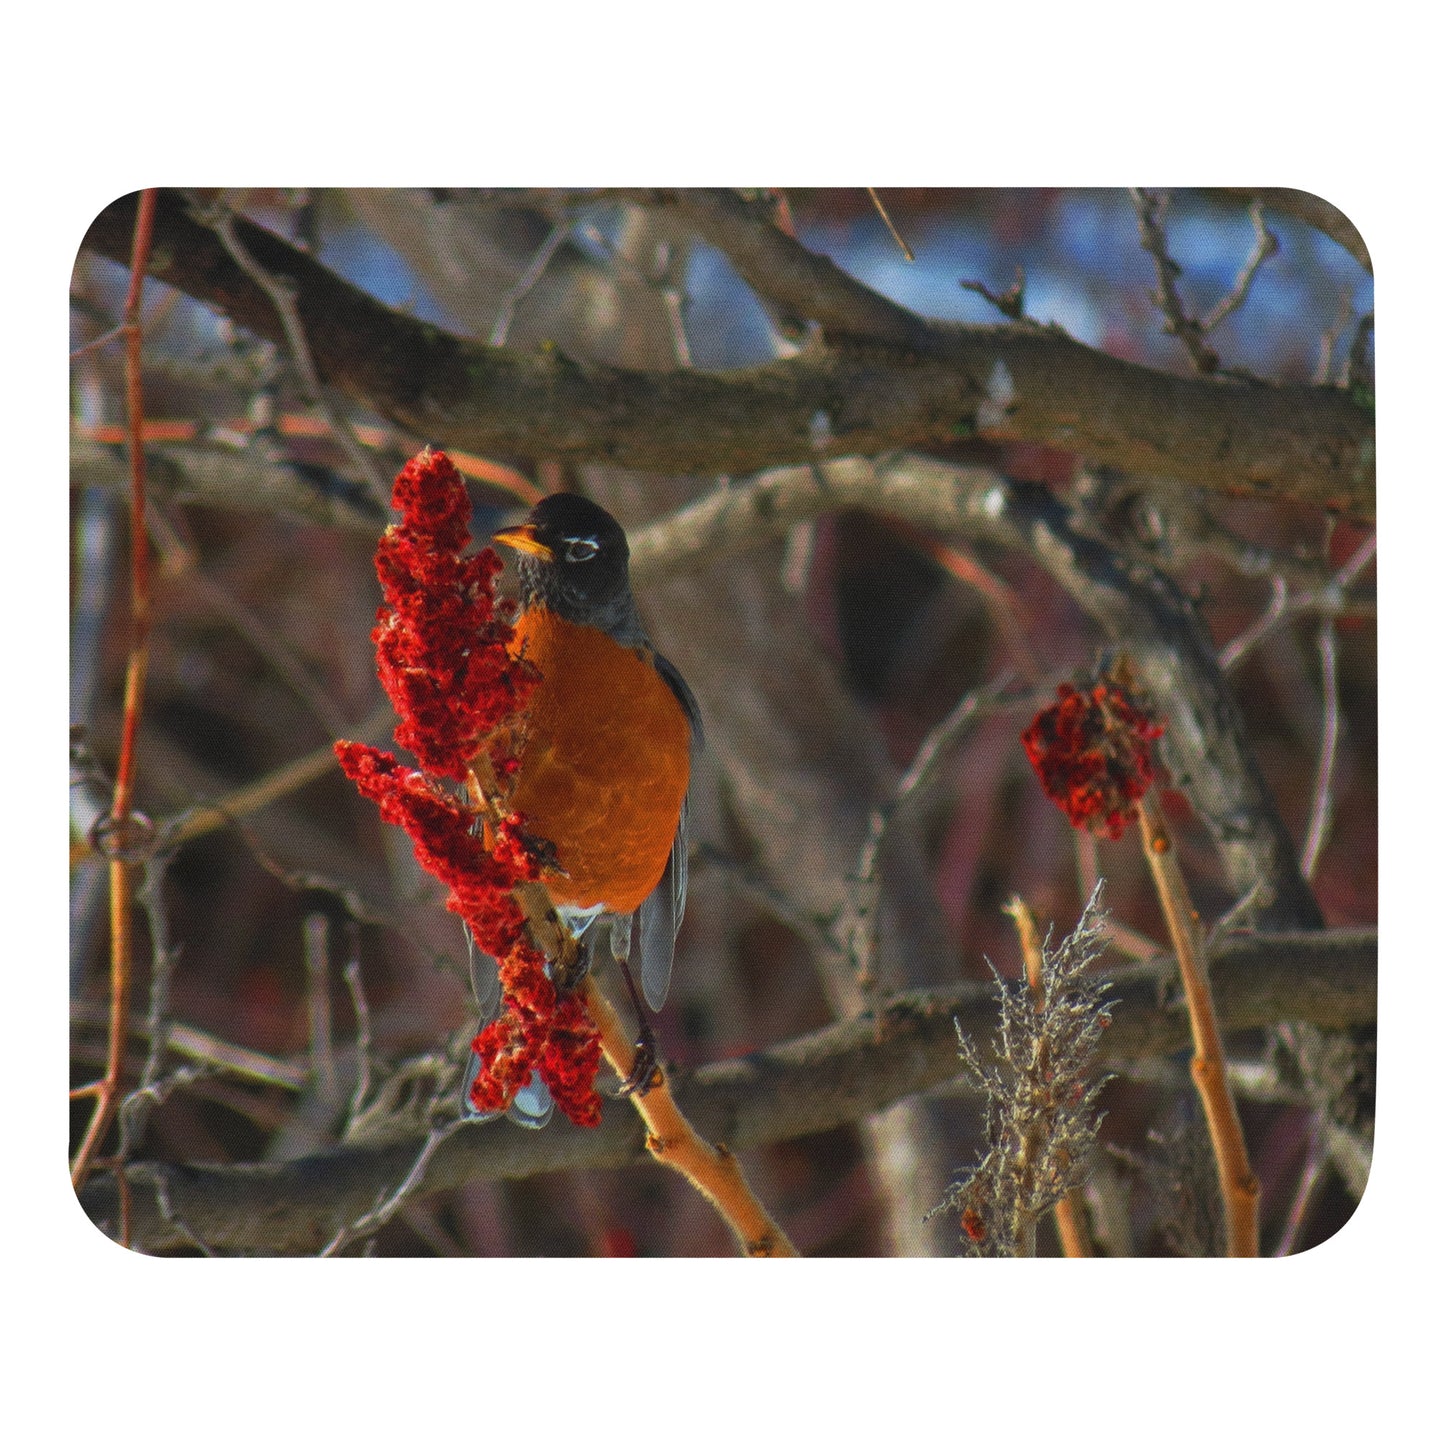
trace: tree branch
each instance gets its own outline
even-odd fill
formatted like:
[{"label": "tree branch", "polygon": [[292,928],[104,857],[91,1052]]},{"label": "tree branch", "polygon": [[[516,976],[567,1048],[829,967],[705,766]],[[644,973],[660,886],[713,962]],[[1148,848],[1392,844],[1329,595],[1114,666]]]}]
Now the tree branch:
[{"label": "tree branch", "polygon": [[[893,995],[877,1016],[851,1019],[776,1046],[676,1076],[676,1097],[705,1137],[735,1150],[754,1148],[855,1122],[896,1100],[954,1079],[959,1072],[955,1018],[989,1058],[998,1000],[992,984],[971,982]],[[345,1148],[279,1164],[198,1165],[134,1164],[127,1168],[134,1242],[144,1250],[185,1248],[192,1234],[216,1250],[272,1253],[315,1252],[394,1190],[413,1168],[422,1136],[413,1135],[382,1148]],[[1377,938],[1373,929],[1323,933],[1252,935],[1226,939],[1211,955],[1211,972],[1224,1028],[1234,1032],[1292,1019],[1338,1028],[1375,1019]],[[477,1179],[522,1178],[557,1170],[624,1167],[645,1158],[644,1128],[629,1104],[609,1103],[596,1131],[555,1126],[535,1133],[495,1124],[466,1128],[448,1137],[432,1158],[423,1188],[426,1193]],[[1188,1014],[1170,985],[1177,967],[1171,958],[1118,971],[1110,984],[1112,1022],[1104,1036],[1100,1064],[1105,1068],[1176,1051],[1189,1042]],[[91,1179],[81,1204],[99,1227],[113,1232],[120,1214],[116,1180],[107,1174]]]},{"label": "tree branch", "polygon": [[[152,444],[145,448],[152,493],[158,500],[227,508],[264,511],[374,537],[386,527],[387,515],[363,487],[322,468],[297,466],[271,454],[261,445],[237,448],[199,442]],[[127,478],[125,457],[117,447],[72,434],[70,442],[71,479],[74,484],[119,489]]]},{"label": "tree branch", "polygon": [[1231,187],[1201,194],[1220,194],[1259,202],[1321,232],[1346,250],[1368,274],[1373,274],[1372,262],[1363,238],[1349,217],[1327,201],[1309,192],[1288,188]]},{"label": "tree branch", "polygon": [[1167,720],[1166,755],[1175,778],[1212,834],[1231,885],[1241,897],[1260,886],[1260,927],[1318,927],[1319,909],[1300,872],[1296,851],[1253,756],[1238,707],[1192,605],[1173,581],[1160,571],[1129,560],[1075,526],[1065,506],[1044,488],[1009,482],[985,468],[959,467],[916,455],[896,455],[879,460],[843,459],[818,467],[777,469],[750,483],[719,490],[632,537],[632,576],[643,583],[675,574],[784,533],[792,524],[849,506],[896,517],[940,534],[959,534],[1028,553],[1094,619],[1111,641],[1127,647],[1136,673]]},{"label": "tree branch", "polygon": [[925,352],[946,347],[949,333],[884,297],[846,273],[829,258],[812,252],[773,223],[767,202],[748,201],[734,191],[706,189],[625,191],[619,194],[640,204],[675,212],[697,235],[724,253],[754,292],[816,321],[826,331]]},{"label": "tree branch", "polygon": [[[766,291],[802,299],[841,333],[829,346],[810,346],[791,360],[725,373],[647,372],[576,361],[549,347],[526,354],[469,341],[388,308],[273,234],[239,221],[235,232],[260,266],[292,288],[321,381],[341,388],[416,435],[475,450],[614,462],[648,472],[734,473],[826,456],[950,442],[980,430],[997,440],[1022,439],[1075,451],[1091,461],[1231,494],[1268,494],[1370,517],[1374,509],[1373,417],[1340,389],[1175,377],[1096,352],[1056,330],[1017,326],[963,327],[926,322],[877,296],[775,230],[737,224],[733,205],[701,193],[687,204],[713,207],[712,228],[731,226],[761,257],[779,255],[784,278],[768,280]],[[159,196],[151,274],[224,312],[257,335],[285,341],[275,307],[174,191]],[[99,215],[83,244],[112,260],[126,257],[135,201],[126,196]]]}]

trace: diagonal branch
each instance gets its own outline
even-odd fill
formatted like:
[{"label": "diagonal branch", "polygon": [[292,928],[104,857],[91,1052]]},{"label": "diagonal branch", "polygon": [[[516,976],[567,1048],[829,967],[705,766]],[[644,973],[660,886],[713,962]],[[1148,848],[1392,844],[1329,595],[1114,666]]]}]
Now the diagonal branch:
[{"label": "diagonal branch", "polygon": [[711,245],[723,252],[754,291],[817,322],[824,330],[922,351],[946,347],[948,332],[880,295],[842,270],[830,258],[812,252],[772,222],[770,202],[747,200],[732,190],[678,189],[624,192],[620,195],[641,204],[673,211]]},{"label": "diagonal branch", "polygon": [[[1089,460],[1230,494],[1272,494],[1369,517],[1374,509],[1373,418],[1340,389],[1176,377],[1094,351],[1058,331],[1017,326],[947,327],[914,317],[842,273],[803,250],[777,229],[747,233],[758,248],[788,248],[787,296],[803,296],[835,334],[786,361],[726,373],[637,371],[573,360],[551,347],[523,353],[467,340],[382,305],[285,241],[260,228],[238,221],[235,232],[259,266],[291,287],[321,382],[340,387],[414,434],[477,451],[614,462],[648,472],[737,474],[780,463],[954,441],[983,429],[994,440],[1029,440],[1075,451]],[[285,341],[274,305],[172,191],[158,197],[152,273],[263,336]],[[131,196],[113,203],[93,224],[84,245],[104,256],[125,258],[135,203]]]},{"label": "diagonal branch", "polygon": [[898,518],[943,535],[962,535],[1027,553],[1091,616],[1111,642],[1127,645],[1138,675],[1169,722],[1167,757],[1177,781],[1212,834],[1231,885],[1240,896],[1260,887],[1260,927],[1319,926],[1319,909],[1300,872],[1295,846],[1274,803],[1249,743],[1240,710],[1193,606],[1167,574],[1131,561],[1076,526],[1064,504],[1041,487],[1009,482],[991,471],[905,454],[879,460],[841,459],[820,467],[777,469],[744,484],[720,490],[632,537],[633,578],[649,582],[786,533],[791,524],[850,506]]}]

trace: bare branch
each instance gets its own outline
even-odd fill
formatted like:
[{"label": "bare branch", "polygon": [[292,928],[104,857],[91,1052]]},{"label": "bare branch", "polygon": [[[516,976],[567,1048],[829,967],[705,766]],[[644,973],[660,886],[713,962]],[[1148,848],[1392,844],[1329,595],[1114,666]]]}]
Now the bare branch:
[{"label": "bare branch", "polygon": [[367,1100],[371,1085],[371,1046],[372,1042],[370,1016],[362,980],[360,961],[356,951],[356,931],[354,927],[350,930],[352,937],[352,954],[344,968],[344,975],[353,1006],[357,1029],[356,1047],[358,1057],[357,1076],[347,1116],[353,1119],[359,1115]]},{"label": "bare branch", "polygon": [[1347,590],[1376,554],[1376,535],[1371,533],[1336,573],[1319,585],[1291,594],[1287,580],[1281,576],[1274,577],[1271,601],[1264,613],[1220,650],[1219,663],[1225,671],[1231,670],[1283,621],[1302,614],[1319,613],[1331,621],[1343,616],[1373,615],[1373,600],[1348,597]]},{"label": "bare branch", "polygon": [[348,421],[332,406],[323,389],[297,305],[294,283],[285,275],[273,275],[253,257],[237,234],[234,215],[225,204],[219,204],[202,218],[215,232],[235,262],[250,279],[266,293],[278,315],[290,355],[308,399],[324,416],[332,432],[380,505],[386,506],[390,496],[390,488],[373,458],[360,443]]},{"label": "bare branch", "polygon": [[1022,267],[1017,267],[1015,280],[1003,293],[996,293],[984,283],[975,279],[960,279],[959,284],[962,289],[980,295],[1010,320],[1018,322],[1024,320],[1025,277]]},{"label": "bare branch", "polygon": [[[1000,377],[1008,380],[1009,405],[987,409],[991,436],[1067,447],[1094,461],[1223,492],[1285,496],[1367,516],[1374,510],[1373,415],[1340,389],[1199,380],[1172,376],[1091,350],[1056,330],[1030,327],[959,327],[930,323],[885,300],[757,218],[740,198],[687,192],[647,194],[660,204],[671,195],[678,212],[706,238],[739,238],[729,256],[764,293],[784,297],[822,321],[830,341],[786,360],[725,374],[638,371],[574,361],[547,347],[525,354],[472,343],[385,307],[276,236],[236,221],[236,233],[269,275],[288,277],[320,378],[358,397],[415,435],[474,450],[606,461],[666,473],[739,473],[775,463],[957,440],[974,428]],[[152,273],[210,303],[260,335],[283,339],[284,330],[269,299],[171,193],[161,194]],[[96,218],[85,244],[103,255],[125,254],[134,201],[124,197]]]},{"label": "bare branch", "polygon": [[564,222],[555,225],[515,284],[503,295],[489,339],[491,346],[502,347],[506,342],[517,305],[537,285],[558,249],[571,233],[570,223]]},{"label": "bare branch", "polygon": [[[374,536],[386,525],[386,512],[355,484],[321,474],[320,469],[296,467],[257,448],[238,449],[197,442],[147,446],[147,464],[155,495],[163,500],[243,510],[269,511],[317,524]],[[126,482],[125,458],[111,446],[72,435],[70,446],[71,477],[76,483],[119,490]]]},{"label": "bare branch", "polygon": [[1372,381],[1368,361],[1369,347],[1374,328],[1374,313],[1370,312],[1361,317],[1348,356],[1345,383],[1346,389],[1352,392],[1358,388],[1372,389]]},{"label": "bare branch", "polygon": [[1334,241],[1349,253],[1367,273],[1373,274],[1372,262],[1363,238],[1348,217],[1327,201],[1311,193],[1289,188],[1263,188],[1239,187],[1225,188],[1205,194],[1226,195],[1261,202],[1268,207],[1314,228]]},{"label": "bare branch", "polygon": [[828,258],[810,251],[772,222],[770,201],[747,201],[733,190],[687,189],[622,192],[624,198],[674,212],[704,239],[724,253],[754,291],[817,322],[827,332],[861,337],[898,346],[929,350],[941,339],[929,323],[854,279]]},{"label": "bare branch", "polygon": [[1201,322],[1201,329],[1206,333],[1214,329],[1245,302],[1255,277],[1263,263],[1279,252],[1280,246],[1278,239],[1268,230],[1263,221],[1262,205],[1257,202],[1250,207],[1251,220],[1255,229],[1255,243],[1229,294],[1222,298]]},{"label": "bare branch", "polygon": [[1154,299],[1165,317],[1165,332],[1178,338],[1185,347],[1197,371],[1205,376],[1214,373],[1219,368],[1219,356],[1203,342],[1204,328],[1186,309],[1176,283],[1182,269],[1169,254],[1163,225],[1164,203],[1152,193],[1141,188],[1132,188],[1131,194],[1138,216],[1141,244],[1155,262],[1158,284]]},{"label": "bare branch", "polygon": [[1138,676],[1170,724],[1164,743],[1171,768],[1215,840],[1231,884],[1241,895],[1263,880],[1261,927],[1318,926],[1318,906],[1299,872],[1294,843],[1271,797],[1248,742],[1242,717],[1193,606],[1167,574],[1134,563],[1075,526],[1063,504],[1043,488],[1010,482],[983,468],[955,467],[920,456],[894,455],[877,463],[847,458],[818,467],[780,469],[717,492],[633,537],[633,574],[641,581],[686,570],[703,554],[712,560],[784,532],[797,521],[850,506],[884,514],[945,534],[958,533],[1028,553],[1092,616],[1111,641],[1128,646]]},{"label": "bare branch", "polygon": [[311,1085],[326,1103],[333,1103],[337,1095],[337,1074],[333,1043],[330,965],[330,922],[327,914],[319,909],[307,912],[302,922],[303,948],[306,976],[306,991]]},{"label": "bare branch", "polygon": [[1333,812],[1335,763],[1340,729],[1340,707],[1336,653],[1336,636],[1333,618],[1326,617],[1321,623],[1318,640],[1321,663],[1321,685],[1323,697],[1320,751],[1313,790],[1309,824],[1301,855],[1301,868],[1305,878],[1313,878],[1322,852],[1328,840]]},{"label": "bare branch", "polygon": [[345,1248],[376,1233],[420,1193],[431,1161],[441,1145],[464,1125],[463,1121],[457,1120],[429,1132],[408,1172],[389,1194],[381,1195],[370,1209],[339,1229],[319,1252],[323,1256],[335,1255]]},{"label": "bare branch", "polygon": [[[599,1129],[526,1131],[495,1125],[472,1126],[447,1134],[424,1159],[415,1134],[383,1148],[345,1148],[277,1164],[211,1165],[131,1164],[125,1174],[133,1195],[133,1230],[138,1248],[172,1249],[189,1243],[160,1210],[156,1194],[162,1189],[193,1232],[218,1251],[315,1252],[398,1192],[395,1182],[426,1171],[420,1189],[406,1189],[407,1199],[473,1179],[519,1178],[563,1169],[612,1168],[638,1163],[645,1157],[644,1129],[629,1104],[607,1104]],[[996,1016],[996,991],[980,981],[895,995],[877,1018],[852,1019],[748,1056],[712,1064],[677,1079],[677,1098],[705,1136],[736,1151],[810,1134],[867,1116],[900,1098],[957,1078],[956,1017],[965,1032],[987,1044]],[[1288,1018],[1336,1028],[1376,1017],[1376,936],[1373,929],[1234,937],[1223,941],[1210,966],[1225,1027],[1241,1031]],[[1101,1043],[1100,1063],[1105,1069],[1179,1050],[1188,1041],[1188,1017],[1167,986],[1177,967],[1170,959],[1119,971],[1109,976],[1112,1022]],[[100,1228],[115,1229],[120,1211],[116,1182],[109,1174],[94,1178],[82,1194],[82,1204]]]},{"label": "bare branch", "polygon": [[837,929],[855,971],[861,996],[870,1003],[876,1000],[879,981],[876,970],[877,941],[881,898],[879,867],[880,850],[887,830],[905,807],[934,782],[941,760],[948,755],[974,723],[981,709],[996,702],[1000,688],[996,686],[987,699],[979,692],[966,693],[944,719],[930,731],[903,777],[891,802],[872,811],[852,887],[849,904]]}]

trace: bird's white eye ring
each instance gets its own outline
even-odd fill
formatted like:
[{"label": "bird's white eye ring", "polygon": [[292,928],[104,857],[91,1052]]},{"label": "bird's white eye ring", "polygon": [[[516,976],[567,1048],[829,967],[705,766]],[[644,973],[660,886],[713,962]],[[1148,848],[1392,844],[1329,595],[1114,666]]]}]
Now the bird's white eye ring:
[{"label": "bird's white eye ring", "polygon": [[599,543],[593,538],[585,537],[566,538],[565,560],[574,563],[588,561],[595,557],[599,550]]}]

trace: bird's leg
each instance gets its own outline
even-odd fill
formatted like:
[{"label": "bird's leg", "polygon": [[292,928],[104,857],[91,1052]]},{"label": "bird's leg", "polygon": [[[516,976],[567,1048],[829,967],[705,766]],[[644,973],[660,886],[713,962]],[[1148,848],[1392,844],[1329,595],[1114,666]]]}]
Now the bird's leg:
[{"label": "bird's leg", "polygon": [[618,965],[625,983],[637,1018],[638,1034],[632,1066],[618,1093],[623,1097],[639,1092],[645,1095],[657,1081],[656,1038],[647,1020],[643,1003],[628,963],[630,954],[634,923],[633,915],[612,918],[610,938],[613,957]]}]

